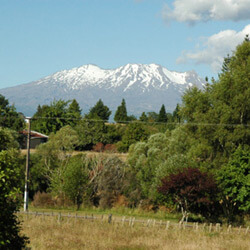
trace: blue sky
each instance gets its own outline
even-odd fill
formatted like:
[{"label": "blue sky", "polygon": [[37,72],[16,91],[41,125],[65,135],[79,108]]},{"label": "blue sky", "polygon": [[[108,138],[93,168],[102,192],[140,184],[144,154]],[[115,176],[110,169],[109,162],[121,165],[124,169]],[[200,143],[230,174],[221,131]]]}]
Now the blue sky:
[{"label": "blue sky", "polygon": [[181,71],[195,70],[200,76],[217,77],[223,58],[235,48],[243,39],[246,33],[250,33],[250,0],[175,0],[171,1],[163,0],[0,0],[0,88],[13,86],[39,79],[58,71],[80,66],[86,64],[95,64],[105,69],[114,68],[130,63],[158,63],[170,70]]}]

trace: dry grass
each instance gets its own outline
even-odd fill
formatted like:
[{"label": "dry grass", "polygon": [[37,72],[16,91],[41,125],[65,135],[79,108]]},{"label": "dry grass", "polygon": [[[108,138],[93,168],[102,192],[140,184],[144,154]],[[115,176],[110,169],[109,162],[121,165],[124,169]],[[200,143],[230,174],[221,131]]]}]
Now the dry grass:
[{"label": "dry grass", "polygon": [[29,219],[24,215],[19,215],[23,220],[23,233],[29,237],[31,242],[29,246],[33,249],[99,249],[118,249],[122,250],[129,249],[180,249],[188,250],[199,249],[233,249],[237,250],[242,249],[249,249],[250,243],[250,237],[243,232],[239,234],[235,232],[230,233],[226,231],[220,233],[214,232],[211,233],[200,230],[196,231],[192,229],[191,230],[175,228],[167,230],[163,227],[156,226],[154,227],[145,227],[136,224],[132,227],[119,223],[109,224],[105,221],[76,220],[73,218],[65,218],[60,222],[54,217],[41,217],[29,216]]}]

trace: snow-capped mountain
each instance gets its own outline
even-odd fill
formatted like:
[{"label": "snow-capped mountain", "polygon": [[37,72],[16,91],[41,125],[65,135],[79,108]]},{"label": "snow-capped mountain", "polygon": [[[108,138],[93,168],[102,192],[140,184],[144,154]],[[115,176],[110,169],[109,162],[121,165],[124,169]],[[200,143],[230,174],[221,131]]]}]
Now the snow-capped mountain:
[{"label": "snow-capped mountain", "polygon": [[0,93],[9,99],[10,103],[15,103],[16,108],[27,115],[31,115],[35,112],[38,105],[48,104],[55,99],[60,99],[69,100],[75,98],[79,103],[84,113],[86,112],[101,98],[106,105],[114,112],[121,101],[123,97],[126,100],[127,108],[129,114],[139,115],[143,112],[153,111],[158,112],[162,104],[165,104],[166,110],[171,111],[175,108],[176,104],[181,102],[181,96],[186,89],[195,85],[201,88],[204,82],[194,71],[181,73],[169,70],[157,64],[128,64],[119,68],[106,70],[90,64],[76,68],[61,71],[34,82],[0,90]]}]

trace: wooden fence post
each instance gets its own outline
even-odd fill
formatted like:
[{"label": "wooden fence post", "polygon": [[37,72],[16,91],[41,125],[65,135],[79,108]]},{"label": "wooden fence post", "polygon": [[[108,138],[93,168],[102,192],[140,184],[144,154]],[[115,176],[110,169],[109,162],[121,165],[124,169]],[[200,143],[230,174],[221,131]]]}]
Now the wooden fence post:
[{"label": "wooden fence post", "polygon": [[246,228],[245,234],[246,236],[249,230],[249,226]]},{"label": "wooden fence post", "polygon": [[156,221],[155,219],[153,222],[153,227],[155,227]]},{"label": "wooden fence post", "polygon": [[124,226],[124,223],[126,218],[127,217],[123,216],[122,221],[122,226]]},{"label": "wooden fence post", "polygon": [[136,217],[134,217],[131,222],[131,227],[133,227],[134,226],[135,218]]},{"label": "wooden fence post", "polygon": [[231,225],[229,225],[227,231],[227,232],[231,232]]},{"label": "wooden fence post", "polygon": [[167,221],[166,226],[166,230],[168,230],[170,225],[170,221]]},{"label": "wooden fence post", "polygon": [[59,212],[58,217],[58,223],[62,222],[61,221],[61,212]]},{"label": "wooden fence post", "polygon": [[112,214],[109,214],[108,221],[109,224],[111,224],[112,220]]},{"label": "wooden fence post", "polygon": [[160,223],[160,228],[162,225],[162,221],[161,219],[159,225]]},{"label": "wooden fence post", "polygon": [[150,223],[150,219],[148,219],[147,222],[147,227],[149,227]]},{"label": "wooden fence post", "polygon": [[216,231],[219,232],[220,232],[220,223],[216,223]]},{"label": "wooden fence post", "polygon": [[209,232],[213,231],[212,230],[212,223],[210,223],[209,228]]}]

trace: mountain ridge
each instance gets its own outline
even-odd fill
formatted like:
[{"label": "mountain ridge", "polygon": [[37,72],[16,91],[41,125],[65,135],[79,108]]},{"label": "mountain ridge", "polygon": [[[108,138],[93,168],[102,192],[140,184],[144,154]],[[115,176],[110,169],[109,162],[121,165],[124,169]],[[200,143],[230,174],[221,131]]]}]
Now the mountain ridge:
[{"label": "mountain ridge", "polygon": [[139,116],[141,112],[158,111],[163,103],[168,111],[173,111],[177,103],[180,103],[183,92],[190,87],[195,86],[202,88],[204,82],[195,71],[182,72],[171,71],[158,64],[129,64],[113,69],[104,69],[92,64],[87,64],[67,70],[63,70],[35,81],[4,89],[0,89],[0,93],[9,99],[10,103],[14,103],[18,111],[22,112],[26,115],[31,115],[35,112],[38,105],[48,104],[55,99],[60,99],[69,100],[76,99],[79,103],[85,114],[100,98],[114,112],[120,103],[122,98],[126,100],[128,112],[129,113]]}]

